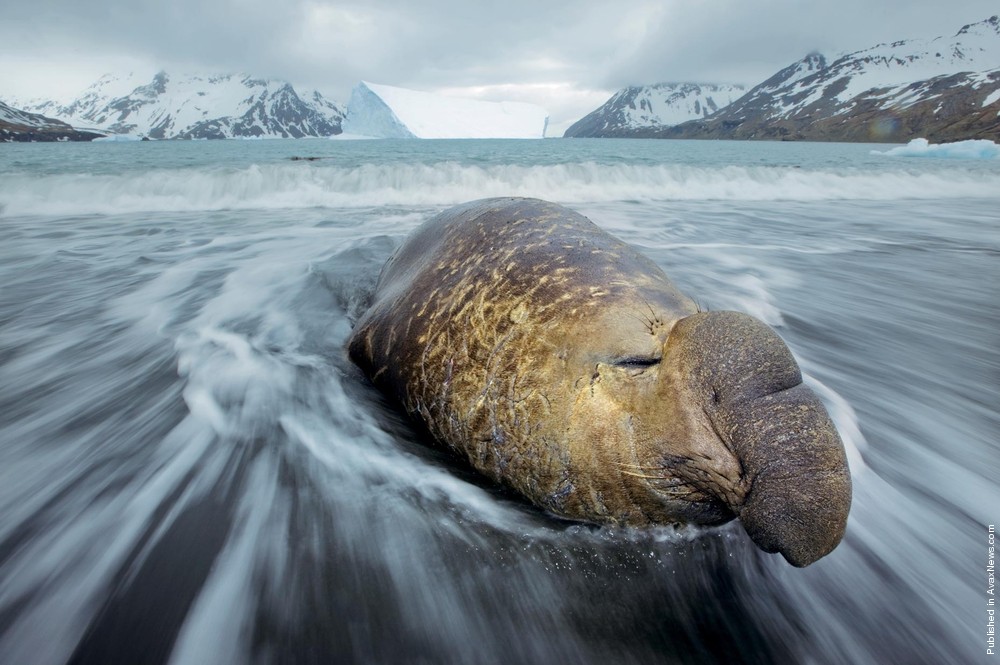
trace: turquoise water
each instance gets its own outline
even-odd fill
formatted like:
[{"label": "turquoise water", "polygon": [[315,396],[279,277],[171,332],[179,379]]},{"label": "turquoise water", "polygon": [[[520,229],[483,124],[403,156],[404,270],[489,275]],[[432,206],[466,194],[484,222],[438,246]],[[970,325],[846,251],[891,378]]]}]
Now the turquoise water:
[{"label": "turquoise water", "polygon": [[[1000,377],[1000,162],[885,157],[886,145],[574,140],[521,141],[297,141],[4,145],[0,154],[0,663],[581,662],[918,663],[977,662],[986,650],[987,525],[1000,521],[997,484]],[[450,204],[493,195],[536,196],[564,203],[641,249],[705,307],[747,311],[777,327],[830,410],[848,448],[856,494],[845,541],[832,555],[801,571],[757,550],[738,526],[645,532],[567,525],[491,486],[426,443],[366,385],[342,354],[352,321],[365,306],[380,266],[409,230]]]}]

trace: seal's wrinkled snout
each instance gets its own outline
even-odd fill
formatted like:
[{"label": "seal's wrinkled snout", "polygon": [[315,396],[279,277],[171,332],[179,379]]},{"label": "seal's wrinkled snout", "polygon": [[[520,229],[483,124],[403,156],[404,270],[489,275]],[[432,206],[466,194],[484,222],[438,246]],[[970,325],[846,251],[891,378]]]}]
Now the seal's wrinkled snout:
[{"label": "seal's wrinkled snout", "polygon": [[740,463],[748,490],[742,494],[742,504],[730,506],[754,542],[766,552],[780,552],[793,566],[806,566],[832,551],[843,537],[851,501],[851,483],[843,445],[822,403],[802,381],[800,370],[784,342],[768,326],[748,315],[732,312],[697,313],[678,322],[667,348],[690,378],[690,390],[701,393],[710,425]]},{"label": "seal's wrinkled snout", "polygon": [[739,412],[725,416],[733,428],[736,439],[746,451],[746,465],[752,482],[739,512],[744,528],[758,546],[769,552],[779,552],[792,564],[800,567],[810,564],[832,551],[843,537],[851,499],[851,484],[841,441],[822,404],[805,385],[799,386],[757,399],[741,407]]}]

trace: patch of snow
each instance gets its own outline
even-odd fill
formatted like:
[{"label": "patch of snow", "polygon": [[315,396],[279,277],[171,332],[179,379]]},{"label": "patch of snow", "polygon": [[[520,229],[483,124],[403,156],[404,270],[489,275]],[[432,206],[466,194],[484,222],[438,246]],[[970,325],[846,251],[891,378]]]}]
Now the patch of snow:
[{"label": "patch of snow", "polygon": [[[779,117],[791,117],[803,109],[822,99],[829,84],[822,86],[814,86],[811,92],[806,97],[795,103],[783,104],[776,115]],[[804,83],[797,82],[792,90],[775,99],[780,99],[792,96],[811,87]]]},{"label": "patch of snow", "polygon": [[641,88],[636,94],[630,106],[622,107],[626,127],[674,126],[690,120],[703,118],[728,105],[745,94],[745,87],[738,85],[684,84],[662,83]]},{"label": "patch of snow", "polygon": [[0,121],[22,126],[39,128],[56,126],[58,123],[49,118],[42,115],[15,108],[0,101]]},{"label": "patch of snow", "polygon": [[983,85],[989,83],[993,80],[990,75],[993,73],[1000,73],[1000,69],[996,70],[979,72],[969,74],[970,84],[973,89],[977,89]]},{"label": "patch of snow", "polygon": [[21,115],[18,111],[0,102],[0,121],[15,123],[20,123]]},{"label": "patch of snow", "polygon": [[819,53],[812,53],[794,65],[794,69],[785,72],[783,79],[783,85],[787,85],[796,84],[803,79],[808,77],[820,70],[826,68],[826,57]]},{"label": "patch of snow", "polygon": [[370,83],[363,81],[354,89],[343,126],[344,132],[386,138],[544,138],[548,115],[544,108],[531,104],[516,102],[491,102],[447,97],[426,92]]},{"label": "patch of snow", "polygon": [[924,86],[914,86],[910,84],[896,87],[884,95],[879,96],[885,100],[881,105],[881,109],[887,109],[904,110],[916,104],[942,96],[939,94],[929,95]]},{"label": "patch of snow", "polygon": [[941,144],[930,144],[926,138],[918,138],[910,141],[907,145],[894,148],[887,151],[871,151],[875,154],[897,157],[924,157],[954,159],[1000,159],[1000,145],[991,141],[982,139],[961,141]]},{"label": "patch of snow", "polygon": [[847,86],[836,98],[843,103],[868,90],[897,86],[961,72],[974,72],[993,67],[1000,61],[1000,37],[994,20],[988,20],[966,26],[951,38],[939,37],[930,40],[914,39],[882,44],[863,50],[843,55],[830,65],[831,74],[842,72],[851,76]]},{"label": "patch of snow", "polygon": [[1000,100],[1000,87],[987,95],[982,104],[983,108],[984,107],[988,106]]}]

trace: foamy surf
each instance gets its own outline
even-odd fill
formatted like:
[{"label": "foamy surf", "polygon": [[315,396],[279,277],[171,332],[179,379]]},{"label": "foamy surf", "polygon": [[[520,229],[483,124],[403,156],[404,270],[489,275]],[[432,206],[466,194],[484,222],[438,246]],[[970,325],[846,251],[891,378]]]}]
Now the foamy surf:
[{"label": "foamy surf", "polygon": [[734,201],[777,201],[878,200],[981,197],[1000,198],[1000,175],[961,171],[935,172],[840,170],[814,170],[783,166],[732,166],[710,168],[673,164],[651,165],[580,163],[545,165],[490,165],[397,163],[344,166],[299,162],[253,165],[242,169],[188,168],[108,175],[70,174],[48,175],[6,175],[0,185],[0,208],[5,216],[30,215],[107,215],[164,211],[179,212],[260,209],[344,208],[378,206],[443,206],[491,196],[519,196],[545,198],[565,203],[584,202],[699,200]]}]

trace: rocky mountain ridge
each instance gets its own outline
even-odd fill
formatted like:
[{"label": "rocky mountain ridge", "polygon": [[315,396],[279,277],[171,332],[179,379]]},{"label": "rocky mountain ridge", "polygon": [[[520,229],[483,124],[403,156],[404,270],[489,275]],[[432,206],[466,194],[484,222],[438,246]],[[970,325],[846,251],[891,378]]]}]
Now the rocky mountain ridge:
[{"label": "rocky mountain ridge", "polygon": [[112,134],[159,139],[274,138],[326,137],[340,133],[344,113],[338,105],[314,91],[299,95],[288,82],[256,78],[245,74],[210,76],[199,75],[173,76],[161,71],[146,83],[133,74],[123,76],[105,75],[76,98],[62,103],[51,100],[33,100],[15,105],[28,112],[44,114],[75,126]]},{"label": "rocky mountain ridge", "polygon": [[740,85],[685,83],[660,83],[647,86],[630,86],[619,91],[603,105],[569,127],[564,134],[565,137],[592,137],[641,136],[643,131],[666,128],[694,119],[704,118],[716,112],[744,94],[747,90]]},{"label": "rocky mountain ridge", "polygon": [[68,124],[43,115],[24,111],[0,102],[0,142],[29,141],[41,142],[64,141],[87,141],[102,137],[103,134],[78,130]]},{"label": "rocky mountain ridge", "polygon": [[1000,19],[996,16],[964,27],[950,37],[905,40],[882,44],[831,59],[815,52],[776,73],[738,99],[708,117],[667,127],[648,126],[615,135],[636,137],[900,142],[921,136],[938,142],[969,139],[1000,140]]}]

